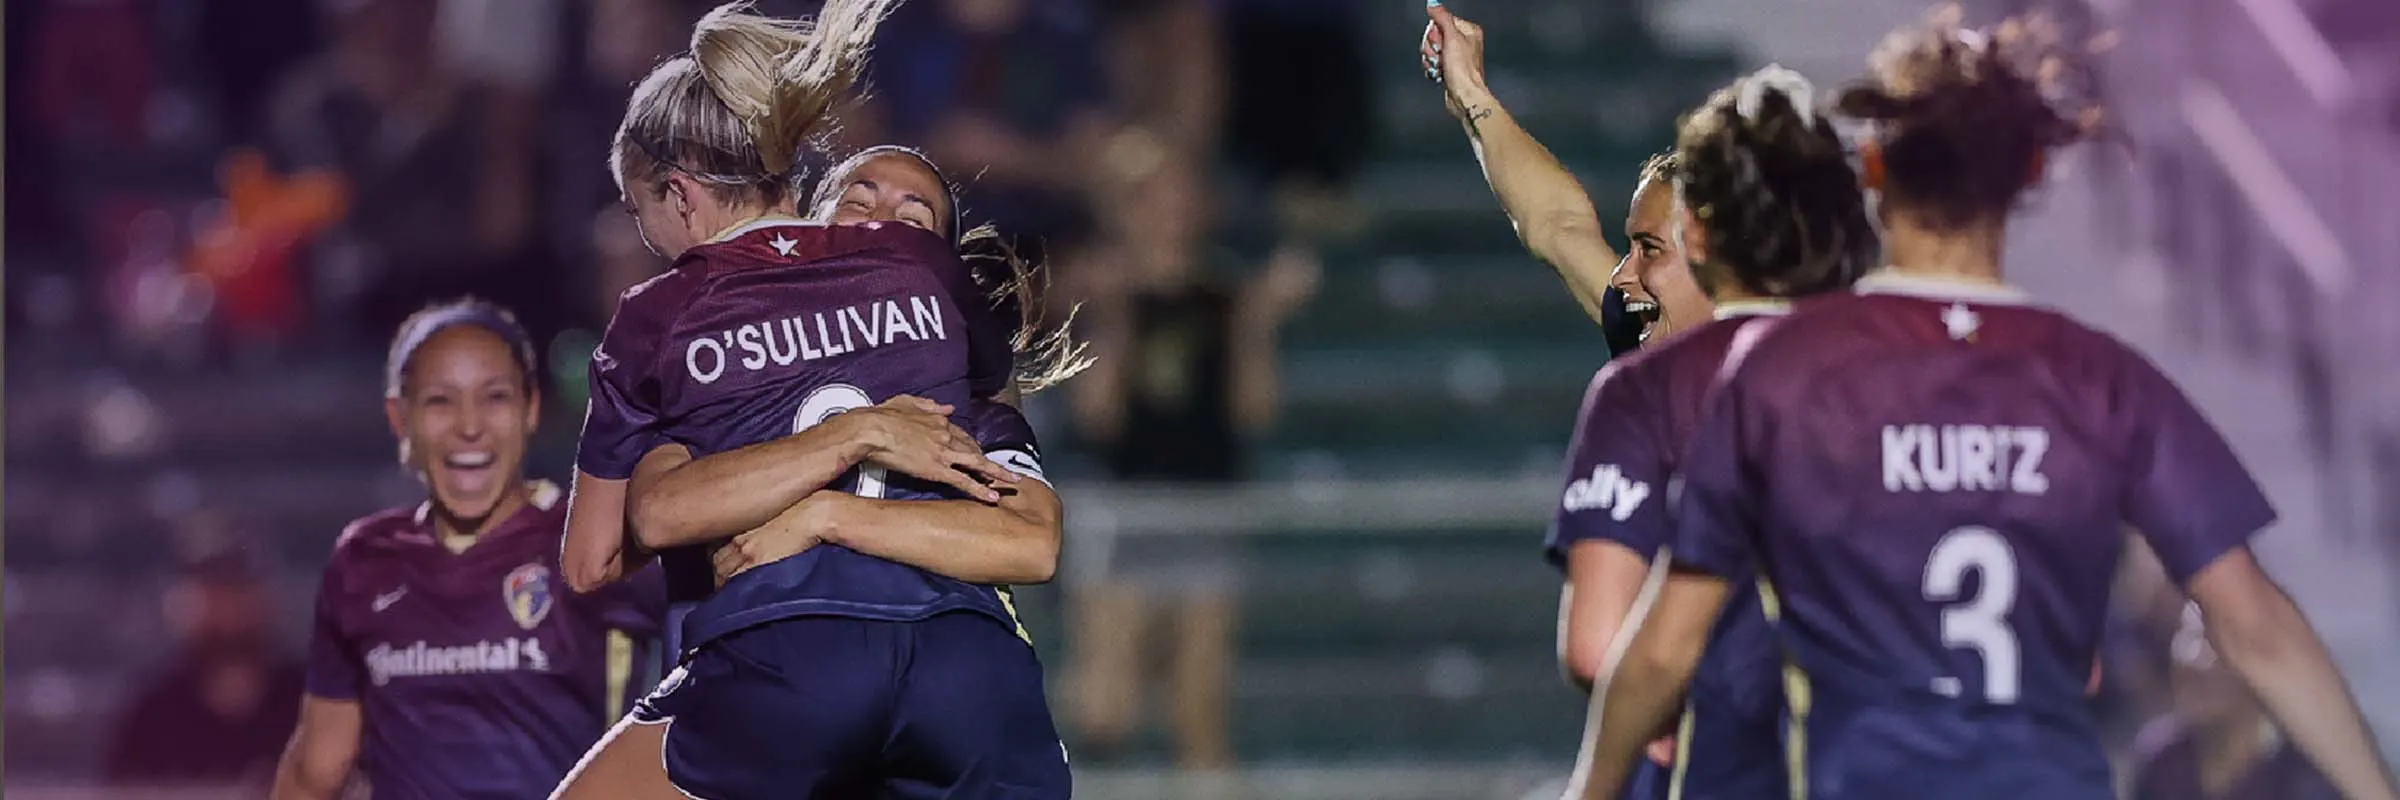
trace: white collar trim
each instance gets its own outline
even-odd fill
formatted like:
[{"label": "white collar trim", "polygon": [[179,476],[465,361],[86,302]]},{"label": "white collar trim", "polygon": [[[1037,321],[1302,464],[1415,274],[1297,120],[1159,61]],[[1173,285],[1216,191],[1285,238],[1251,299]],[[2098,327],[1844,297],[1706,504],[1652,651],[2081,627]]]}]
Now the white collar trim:
[{"label": "white collar trim", "polygon": [[1738,300],[1721,302],[1716,305],[1713,317],[1716,321],[1741,317],[1779,315],[1788,314],[1792,307],[1788,301],[1773,299],[1756,299],[1754,300]]},{"label": "white collar trim", "polygon": [[773,227],[808,227],[821,228],[830,226],[823,222],[777,216],[769,216],[736,226],[711,239],[712,243],[729,241],[752,232]]},{"label": "white collar trim", "polygon": [[1901,274],[1887,266],[1860,279],[1854,288],[1858,294],[1886,294],[1910,296],[1939,301],[1959,301],[2001,305],[2032,305],[2035,301],[2021,289],[2006,285],[1933,277]]}]

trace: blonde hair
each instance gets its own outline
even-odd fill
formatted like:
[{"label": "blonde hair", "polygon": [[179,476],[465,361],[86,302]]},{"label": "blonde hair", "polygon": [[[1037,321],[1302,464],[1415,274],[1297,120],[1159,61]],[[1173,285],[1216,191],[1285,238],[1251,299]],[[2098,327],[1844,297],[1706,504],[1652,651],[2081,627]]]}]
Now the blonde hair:
[{"label": "blonde hair", "polygon": [[791,197],[801,150],[832,134],[837,106],[855,97],[874,31],[899,0],[830,0],[815,19],[785,20],[758,15],[746,0],[716,7],[695,25],[688,54],[663,62],[637,85],[612,147],[610,170],[627,192],[635,182],[654,188],[669,172],[679,171],[710,185],[720,200],[777,204]]},{"label": "blonde hair", "polygon": [[958,247],[963,261],[967,262],[976,286],[985,291],[994,308],[1017,317],[1018,326],[1011,336],[1010,346],[1014,355],[1011,382],[1020,395],[1031,395],[1054,387],[1088,369],[1096,359],[1088,353],[1088,344],[1074,337],[1073,325],[1081,304],[1069,308],[1063,320],[1053,327],[1046,323],[1048,270],[1020,255],[996,226],[986,223],[961,234]]}]

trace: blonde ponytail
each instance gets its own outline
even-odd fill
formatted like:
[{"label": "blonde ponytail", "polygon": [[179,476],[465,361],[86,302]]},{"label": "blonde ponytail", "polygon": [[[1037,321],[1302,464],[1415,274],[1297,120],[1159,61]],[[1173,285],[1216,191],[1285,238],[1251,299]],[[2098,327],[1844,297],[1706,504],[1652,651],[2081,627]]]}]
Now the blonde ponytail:
[{"label": "blonde ponytail", "polygon": [[815,20],[783,20],[758,15],[745,0],[715,7],[694,26],[690,54],[661,64],[637,87],[612,156],[612,169],[621,181],[663,179],[666,169],[680,170],[700,180],[740,192],[759,191],[770,204],[789,198],[801,150],[837,128],[836,107],[853,97],[861,81],[873,33],[899,0],[830,0]]}]

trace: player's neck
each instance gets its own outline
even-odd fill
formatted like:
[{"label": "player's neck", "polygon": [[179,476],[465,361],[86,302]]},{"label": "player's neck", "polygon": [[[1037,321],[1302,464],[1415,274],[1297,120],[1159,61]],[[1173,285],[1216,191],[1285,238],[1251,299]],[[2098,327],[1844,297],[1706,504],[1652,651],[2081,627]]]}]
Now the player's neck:
[{"label": "player's neck", "polygon": [[528,501],[522,481],[517,481],[516,488],[503,495],[490,512],[480,519],[473,520],[461,519],[445,512],[436,503],[429,516],[437,540],[454,553],[462,552],[480,540],[484,534],[496,529],[526,507]]},{"label": "player's neck", "polygon": [[801,218],[780,208],[774,208],[763,211],[751,210],[731,213],[714,228],[715,233],[703,241],[712,243],[722,242],[738,235],[746,229],[762,222],[802,222]]},{"label": "player's neck", "polygon": [[1711,298],[1713,319],[1722,319],[1750,314],[1785,305],[1787,301],[1766,295],[1749,292],[1738,288],[1726,288],[1717,290]]},{"label": "player's neck", "polygon": [[1980,225],[1957,230],[1936,230],[1920,224],[1908,215],[1888,213],[1884,215],[1885,230],[1883,242],[1888,264],[1893,272],[1909,276],[1965,282],[2003,284],[2000,266],[2004,231],[1999,224]]}]

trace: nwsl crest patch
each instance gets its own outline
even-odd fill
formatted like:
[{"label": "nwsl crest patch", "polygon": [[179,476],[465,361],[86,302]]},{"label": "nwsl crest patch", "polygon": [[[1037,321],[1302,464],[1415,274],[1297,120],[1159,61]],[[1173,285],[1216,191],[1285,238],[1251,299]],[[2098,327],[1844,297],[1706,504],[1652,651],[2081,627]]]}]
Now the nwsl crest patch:
[{"label": "nwsl crest patch", "polygon": [[539,625],[551,610],[554,602],[550,582],[550,570],[540,563],[528,563],[510,572],[503,582],[503,598],[509,613],[522,628],[530,630]]}]

